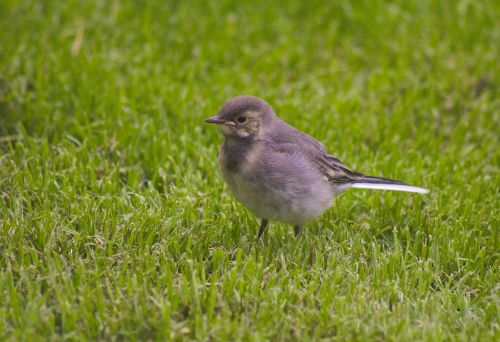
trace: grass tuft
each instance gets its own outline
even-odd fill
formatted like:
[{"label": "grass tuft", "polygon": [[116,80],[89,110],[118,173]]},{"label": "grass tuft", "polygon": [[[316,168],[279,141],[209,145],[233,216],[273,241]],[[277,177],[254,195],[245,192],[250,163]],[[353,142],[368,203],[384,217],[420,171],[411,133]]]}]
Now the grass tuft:
[{"label": "grass tuft", "polygon": [[[151,340],[499,340],[499,164],[500,7],[496,1],[372,1],[327,3],[320,1],[282,3],[277,1],[219,2],[18,1],[5,0],[0,3],[0,340],[118,339]],[[356,190],[344,193],[320,219],[309,224],[303,236],[295,240],[292,227],[273,223],[261,241],[254,241],[258,221],[232,198],[223,182],[215,158],[221,138],[216,130],[203,124],[203,119],[214,114],[225,100],[239,94],[252,94],[268,100],[281,118],[321,140],[330,151],[358,171],[401,180],[431,189],[429,196]]]}]

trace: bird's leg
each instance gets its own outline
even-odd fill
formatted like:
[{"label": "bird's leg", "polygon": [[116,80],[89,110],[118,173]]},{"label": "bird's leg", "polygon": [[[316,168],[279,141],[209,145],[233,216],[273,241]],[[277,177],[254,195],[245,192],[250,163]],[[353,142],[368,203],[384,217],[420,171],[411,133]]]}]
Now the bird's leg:
[{"label": "bird's leg", "polygon": [[295,237],[298,237],[301,232],[302,228],[300,225],[295,225],[294,227]]},{"label": "bird's leg", "polygon": [[263,234],[264,230],[266,227],[269,221],[266,219],[262,219],[257,235],[257,239],[260,239],[261,235]]}]

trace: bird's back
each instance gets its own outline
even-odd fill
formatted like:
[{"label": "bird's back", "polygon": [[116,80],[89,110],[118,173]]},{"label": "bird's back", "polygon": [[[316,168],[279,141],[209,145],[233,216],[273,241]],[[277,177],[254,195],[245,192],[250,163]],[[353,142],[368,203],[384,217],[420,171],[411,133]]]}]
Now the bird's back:
[{"label": "bird's back", "polygon": [[269,140],[277,144],[291,144],[295,145],[297,149],[308,155],[313,155],[315,156],[327,152],[324,145],[312,137],[298,130],[292,126],[281,120],[276,118],[271,128],[264,132],[264,138]]}]

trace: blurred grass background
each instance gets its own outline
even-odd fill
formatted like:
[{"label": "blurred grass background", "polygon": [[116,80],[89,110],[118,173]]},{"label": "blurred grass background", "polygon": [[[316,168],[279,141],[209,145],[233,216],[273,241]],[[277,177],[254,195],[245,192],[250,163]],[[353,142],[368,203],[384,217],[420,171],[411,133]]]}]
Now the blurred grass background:
[{"label": "blurred grass background", "polygon": [[[284,3],[276,1],[0,1],[0,340],[124,339],[271,340],[333,339],[346,340],[499,340],[499,251],[498,238],[499,158],[500,6],[498,1],[296,1]],[[216,155],[221,139],[216,129],[202,124],[229,98],[244,93],[267,99],[281,118],[322,141],[330,151],[354,169],[430,188],[429,196],[355,190],[343,194],[323,217],[308,225],[304,235],[296,241],[290,226],[273,223],[262,241],[254,241],[258,221],[231,197],[218,170]]]}]

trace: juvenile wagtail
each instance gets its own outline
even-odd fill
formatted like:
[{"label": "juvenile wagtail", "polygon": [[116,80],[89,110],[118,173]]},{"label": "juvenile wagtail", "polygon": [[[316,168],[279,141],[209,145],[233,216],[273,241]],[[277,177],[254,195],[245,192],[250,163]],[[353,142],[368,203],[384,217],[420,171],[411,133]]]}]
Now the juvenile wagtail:
[{"label": "juvenile wagtail", "polygon": [[218,160],[225,178],[234,196],[255,215],[262,220],[257,235],[259,239],[270,219],[294,225],[296,237],[306,222],[318,216],[331,206],[334,195],[350,188],[375,189],[427,193],[427,189],[409,185],[402,182],[378,177],[368,176],[350,169],[335,157],[329,154],[323,144],[279,119],[269,104],[259,98],[251,96],[238,96],[226,102],[218,114],[205,120],[205,122],[217,124],[224,137],[224,142],[221,146]]}]

